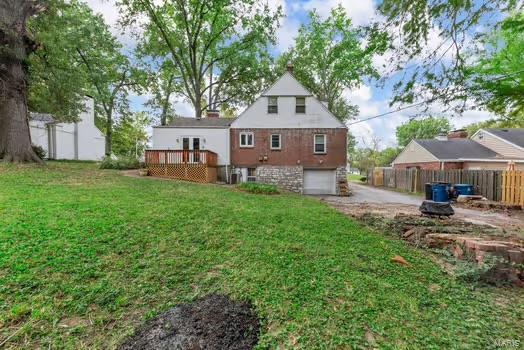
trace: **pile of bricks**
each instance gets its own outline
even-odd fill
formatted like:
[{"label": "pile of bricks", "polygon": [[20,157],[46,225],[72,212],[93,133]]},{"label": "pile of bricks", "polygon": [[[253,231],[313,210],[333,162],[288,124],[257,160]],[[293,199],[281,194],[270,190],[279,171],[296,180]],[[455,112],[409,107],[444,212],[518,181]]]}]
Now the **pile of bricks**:
[{"label": "pile of bricks", "polygon": [[497,256],[510,263],[517,264],[524,264],[524,248],[520,245],[511,241],[491,240],[485,238],[479,237],[464,236],[453,234],[434,233],[425,235],[427,247],[436,248],[451,248],[453,253],[456,258],[461,259],[467,255],[475,258],[478,264],[482,264],[484,262],[486,255],[492,255]]}]

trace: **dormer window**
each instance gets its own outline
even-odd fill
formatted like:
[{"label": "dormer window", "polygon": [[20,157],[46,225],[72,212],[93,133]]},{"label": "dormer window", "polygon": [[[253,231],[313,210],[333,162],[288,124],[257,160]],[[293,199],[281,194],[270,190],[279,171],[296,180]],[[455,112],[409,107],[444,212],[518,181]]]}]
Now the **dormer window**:
[{"label": "dormer window", "polygon": [[296,97],[296,113],[299,114],[305,114],[306,112],[305,97]]},{"label": "dormer window", "polygon": [[277,114],[278,112],[278,98],[274,96],[270,96],[269,98],[268,96],[268,114]]}]

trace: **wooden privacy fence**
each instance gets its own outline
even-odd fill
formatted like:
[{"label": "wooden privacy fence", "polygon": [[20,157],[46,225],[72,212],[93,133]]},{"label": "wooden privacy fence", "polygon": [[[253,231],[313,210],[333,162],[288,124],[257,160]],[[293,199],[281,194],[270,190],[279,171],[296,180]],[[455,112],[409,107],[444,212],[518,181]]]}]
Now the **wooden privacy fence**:
[{"label": "wooden privacy fence", "polygon": [[520,171],[505,171],[502,176],[502,201],[509,204],[514,205],[519,205],[524,207],[524,172]]},{"label": "wooden privacy fence", "polygon": [[[433,170],[403,169],[379,168],[367,173],[373,175],[372,179],[368,178],[368,182],[376,186],[380,186],[376,180],[378,178],[382,179],[383,186],[402,190],[410,192],[425,192],[425,183],[438,182],[445,182],[455,184],[470,184],[474,186],[474,192],[494,201],[499,201],[503,200],[503,188],[502,181],[504,171],[488,170]],[[522,181],[522,186],[524,186],[524,181]],[[508,182],[509,185],[514,182]]]}]

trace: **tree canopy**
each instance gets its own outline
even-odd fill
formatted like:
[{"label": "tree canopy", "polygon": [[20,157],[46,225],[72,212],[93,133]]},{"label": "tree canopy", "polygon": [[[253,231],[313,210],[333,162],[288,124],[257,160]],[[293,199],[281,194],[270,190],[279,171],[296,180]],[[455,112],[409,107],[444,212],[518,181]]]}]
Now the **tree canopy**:
[{"label": "tree canopy", "polygon": [[424,119],[413,119],[396,128],[396,135],[399,146],[404,147],[413,139],[431,139],[440,134],[446,134],[450,131],[452,127],[447,118],[442,117],[440,118],[429,117]]},{"label": "tree canopy", "polygon": [[379,76],[373,64],[372,59],[374,55],[383,53],[387,47],[387,36],[379,35],[374,31],[367,31],[353,26],[350,18],[342,7],[338,6],[332,10],[328,18],[323,19],[314,11],[310,12],[308,22],[301,26],[293,48],[282,56],[280,65],[284,66],[282,61],[291,61],[294,66],[294,76],[321,100],[326,101],[330,110],[342,121],[346,120],[357,114],[359,108],[353,104],[345,97],[344,92],[358,87],[367,78],[378,78]]},{"label": "tree canopy", "polygon": [[124,14],[123,24],[135,25],[140,17],[146,17],[143,48],[153,57],[171,61],[178,74],[176,78],[181,87],[180,93],[195,107],[195,117],[200,118],[205,109],[215,109],[223,105],[243,104],[253,98],[259,91],[269,66],[269,52],[268,45],[273,41],[281,10],[271,11],[269,7],[254,0],[196,1],[198,0],[182,1],[122,0],[118,2]]}]

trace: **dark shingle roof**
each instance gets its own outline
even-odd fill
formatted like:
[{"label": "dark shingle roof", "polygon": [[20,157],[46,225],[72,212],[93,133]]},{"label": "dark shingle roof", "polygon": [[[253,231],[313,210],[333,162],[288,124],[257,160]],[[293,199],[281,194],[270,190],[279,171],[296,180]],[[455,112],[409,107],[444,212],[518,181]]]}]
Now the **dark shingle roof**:
[{"label": "dark shingle roof", "polygon": [[514,144],[520,147],[524,147],[524,128],[500,128],[494,129],[484,129],[488,132],[494,135]]},{"label": "dark shingle roof", "polygon": [[469,139],[462,139],[440,140],[433,139],[431,140],[414,140],[420,145],[435,156],[437,158],[441,160],[460,159],[478,159],[501,158],[500,155],[486,147],[476,142]]},{"label": "dark shingle roof", "polygon": [[30,112],[30,120],[37,121],[42,121],[47,123],[51,123],[55,122],[55,120],[53,116],[51,114],[41,113]]},{"label": "dark shingle roof", "polygon": [[187,127],[189,128],[194,127],[202,127],[223,128],[228,128],[235,119],[231,118],[202,118],[200,119],[183,117],[179,117],[174,119],[169,125],[171,127],[178,127],[182,128]]}]

